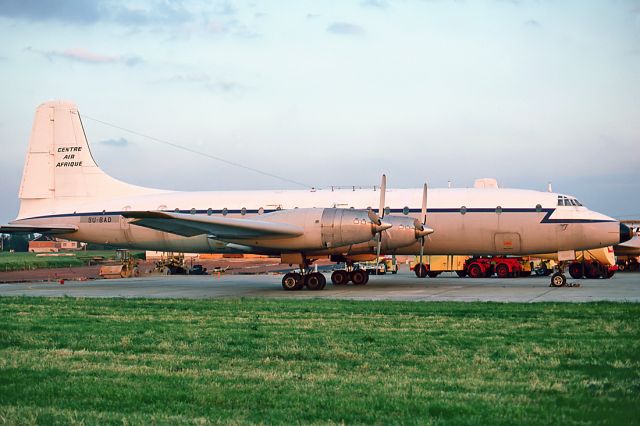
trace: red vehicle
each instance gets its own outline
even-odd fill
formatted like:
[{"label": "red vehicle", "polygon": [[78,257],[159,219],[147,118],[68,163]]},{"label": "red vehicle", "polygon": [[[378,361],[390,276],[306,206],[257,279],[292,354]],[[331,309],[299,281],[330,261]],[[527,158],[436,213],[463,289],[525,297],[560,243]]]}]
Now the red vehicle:
[{"label": "red vehicle", "polygon": [[524,266],[526,262],[522,258],[516,257],[496,257],[486,258],[482,257],[480,258],[472,258],[468,259],[465,265],[465,271],[468,276],[472,278],[480,278],[489,277],[494,274],[499,278],[504,278],[526,276],[531,275],[531,269]]}]

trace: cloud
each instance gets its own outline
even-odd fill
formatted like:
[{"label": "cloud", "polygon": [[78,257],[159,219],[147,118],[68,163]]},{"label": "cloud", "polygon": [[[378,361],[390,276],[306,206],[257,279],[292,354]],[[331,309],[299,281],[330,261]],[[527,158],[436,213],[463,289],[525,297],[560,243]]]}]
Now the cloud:
[{"label": "cloud", "polygon": [[388,7],[389,3],[385,0],[364,0],[361,4],[362,6],[367,7],[371,7],[383,9]]},{"label": "cloud", "polygon": [[39,54],[50,60],[53,60],[59,58],[71,61],[97,65],[102,64],[123,64],[129,66],[134,66],[144,62],[141,57],[133,55],[126,55],[114,56],[95,53],[81,48],[74,48],[63,50],[56,50],[44,51],[28,47],[24,50]]},{"label": "cloud", "polygon": [[541,25],[540,22],[534,19],[529,19],[523,24],[526,26],[534,28],[538,28],[542,26]]},{"label": "cloud", "polygon": [[47,21],[54,20],[67,23],[82,24],[91,24],[96,22],[101,19],[101,13],[99,3],[90,1],[64,0],[51,1],[29,0],[3,0],[0,9],[0,16],[11,18],[22,19],[36,21]]},{"label": "cloud", "polygon": [[[153,0],[147,3],[146,7],[131,6],[129,2],[122,0],[98,0],[94,1],[74,0],[59,0],[53,1],[31,0],[3,0],[0,9],[0,15],[7,18],[31,21],[56,21],[67,24],[91,25],[100,22],[111,22],[122,25],[136,27],[175,24],[179,24],[190,20],[194,17],[183,5],[181,0]],[[219,5],[220,13],[228,13],[229,7],[224,4]]]},{"label": "cloud", "polygon": [[196,73],[192,74],[177,74],[164,81],[171,83],[177,83],[198,86],[212,92],[221,92],[225,93],[238,92],[244,90],[245,86],[235,82],[223,79],[215,79],[207,74],[201,73]]},{"label": "cloud", "polygon": [[126,139],[122,137],[118,139],[109,139],[100,141],[99,143],[103,145],[120,148],[125,147],[131,144],[131,142]]},{"label": "cloud", "polygon": [[363,28],[355,24],[348,23],[344,22],[334,22],[329,25],[326,30],[331,33],[339,35],[361,35],[365,32]]}]

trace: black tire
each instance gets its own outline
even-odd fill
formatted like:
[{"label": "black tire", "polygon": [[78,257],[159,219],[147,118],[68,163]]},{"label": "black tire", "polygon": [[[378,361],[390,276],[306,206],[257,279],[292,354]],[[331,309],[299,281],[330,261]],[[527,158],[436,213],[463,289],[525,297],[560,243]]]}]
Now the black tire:
[{"label": "black tire", "polygon": [[498,278],[508,278],[509,276],[509,268],[506,264],[502,263],[496,266],[495,271]]},{"label": "black tire", "polygon": [[282,286],[284,290],[291,291],[300,290],[304,285],[301,274],[297,273],[288,273],[283,276],[282,282]]},{"label": "black tire", "polygon": [[[570,276],[575,279],[579,279],[583,278],[583,267],[582,263],[575,262],[570,264],[568,269],[569,271]],[[586,270],[586,264],[585,266],[585,272]]]},{"label": "black tire", "polygon": [[368,281],[368,275],[365,271],[361,270],[355,270],[350,273],[350,279],[353,283],[355,285],[365,285]]},{"label": "black tire", "polygon": [[603,277],[606,279],[608,279],[612,278],[615,274],[616,271],[614,270],[607,270],[604,275]]},{"label": "black tire", "polygon": [[593,263],[589,263],[585,265],[585,274],[586,278],[591,279],[597,279],[601,277],[602,275],[601,269],[599,264]]},{"label": "black tire", "polygon": [[423,264],[416,264],[414,268],[414,272],[418,278],[423,278],[427,277],[428,271],[427,267]]},{"label": "black tire", "polygon": [[466,270],[457,270],[456,273],[459,276],[457,277],[463,278],[467,276],[467,274]]},{"label": "black tire", "polygon": [[430,271],[427,272],[428,277],[433,278],[435,278],[440,275],[440,272]]},{"label": "black tire", "polygon": [[323,274],[318,272],[314,272],[304,276],[304,284],[309,290],[316,291],[322,290],[326,284],[326,279]]},{"label": "black tire", "polygon": [[331,281],[333,285],[344,285],[348,284],[349,280],[349,275],[347,271],[343,270],[337,270],[332,273],[331,277]]},{"label": "black tire", "polygon": [[480,265],[474,263],[468,266],[468,273],[469,277],[474,278],[480,278],[484,277],[485,274],[484,274]]},{"label": "black tire", "polygon": [[566,285],[566,276],[559,272],[557,272],[552,275],[550,285],[553,287],[561,287],[565,285]]}]

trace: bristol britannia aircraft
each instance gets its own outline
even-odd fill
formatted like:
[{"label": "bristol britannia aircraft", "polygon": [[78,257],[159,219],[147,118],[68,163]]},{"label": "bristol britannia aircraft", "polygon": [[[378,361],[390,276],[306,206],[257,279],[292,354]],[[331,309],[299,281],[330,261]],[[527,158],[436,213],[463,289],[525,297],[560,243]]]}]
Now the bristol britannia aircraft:
[{"label": "bristol britannia aircraft", "polygon": [[[564,253],[614,245],[632,238],[629,228],[612,218],[587,209],[572,196],[548,192],[499,188],[492,179],[478,180],[474,188],[418,189],[386,189],[385,177],[380,187],[372,189],[180,192],[146,188],[125,183],[110,177],[99,168],[92,157],[77,107],[72,102],[54,101],[37,107],[19,193],[20,209],[16,219],[0,229],[2,233],[23,232],[54,234],[72,240],[105,244],[126,248],[176,252],[215,253],[254,253],[280,256],[283,263],[300,265],[301,273],[288,273],[283,277],[282,287],[289,290],[324,288],[326,281],[323,275],[308,268],[314,260],[329,257],[332,261],[349,263],[376,254],[439,254],[512,255],[555,252]],[[368,279],[363,270],[340,270],[332,275],[333,284],[365,284]],[[565,277],[560,270],[552,278],[552,285],[564,285]],[[419,262],[419,276],[426,276],[426,267]]]}]

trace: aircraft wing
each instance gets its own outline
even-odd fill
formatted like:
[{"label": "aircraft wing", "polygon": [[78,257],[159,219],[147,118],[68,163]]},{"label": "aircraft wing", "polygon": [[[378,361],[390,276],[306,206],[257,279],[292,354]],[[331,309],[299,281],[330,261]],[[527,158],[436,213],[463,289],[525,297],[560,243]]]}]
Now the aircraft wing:
[{"label": "aircraft wing", "polygon": [[11,225],[4,225],[0,226],[0,233],[10,234],[19,233],[28,233],[51,234],[68,234],[76,231],[79,229],[75,226],[37,226],[26,224],[15,224]]},{"label": "aircraft wing", "polygon": [[181,213],[174,213],[155,211],[139,211],[122,213],[123,217],[135,219],[130,223],[152,229],[188,237],[205,234],[209,234],[221,239],[239,239],[250,238],[254,239],[273,238],[288,238],[302,235],[304,231],[301,227],[287,223],[262,221],[251,219],[242,219],[221,217],[197,216]]}]

